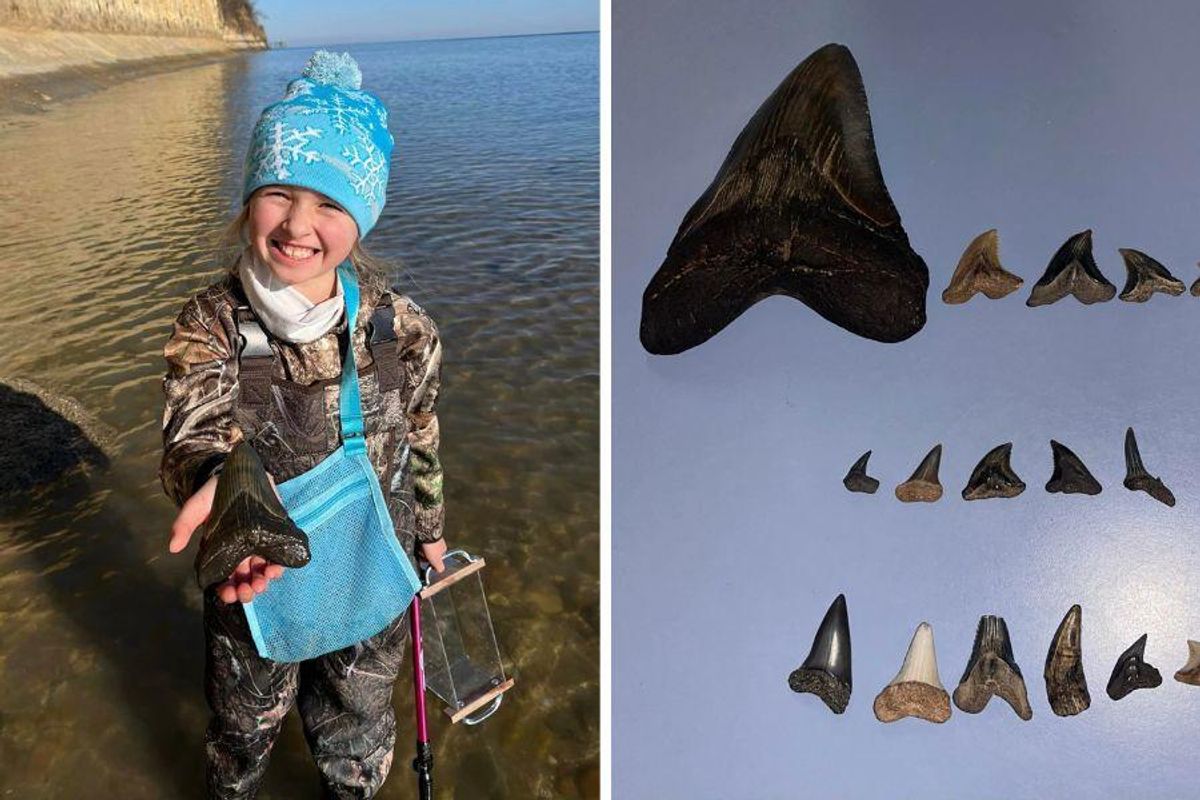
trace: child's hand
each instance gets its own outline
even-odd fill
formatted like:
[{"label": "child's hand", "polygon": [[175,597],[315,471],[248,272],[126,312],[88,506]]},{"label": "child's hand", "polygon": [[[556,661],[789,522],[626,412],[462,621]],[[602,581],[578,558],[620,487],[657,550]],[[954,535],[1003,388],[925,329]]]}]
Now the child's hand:
[{"label": "child's hand", "polygon": [[422,543],[420,546],[423,558],[434,568],[435,572],[441,573],[445,570],[442,557],[448,549],[444,538],[432,542]]}]

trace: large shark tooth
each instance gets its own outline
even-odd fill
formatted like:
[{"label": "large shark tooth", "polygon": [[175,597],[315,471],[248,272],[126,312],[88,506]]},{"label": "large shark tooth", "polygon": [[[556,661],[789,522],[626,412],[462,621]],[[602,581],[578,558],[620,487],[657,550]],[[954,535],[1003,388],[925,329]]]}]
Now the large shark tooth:
[{"label": "large shark tooth", "polygon": [[872,451],[868,450],[856,460],[843,480],[843,484],[849,491],[875,494],[880,482],[866,473],[866,466]]},{"label": "large shark tooth", "polygon": [[1127,474],[1124,480],[1124,485],[1127,489],[1144,491],[1157,500],[1171,507],[1175,506],[1175,497],[1168,487],[1163,484],[1160,478],[1152,476],[1147,472],[1142,462],[1133,429],[1129,427],[1125,439],[1125,455]]},{"label": "large shark tooth", "polygon": [[1177,681],[1188,684],[1200,686],[1200,642],[1189,640],[1187,642],[1189,651],[1188,660],[1184,667],[1177,671],[1174,676]]},{"label": "large shark tooth", "polygon": [[990,299],[999,299],[1013,292],[1023,284],[1023,279],[1004,269],[998,256],[998,233],[996,229],[991,229],[976,237],[968,246],[961,257],[949,284],[942,294],[942,301],[948,304],[958,304],[967,302],[979,291]]},{"label": "large shark tooth", "polygon": [[932,629],[928,622],[921,622],[914,633],[901,668],[895,677],[879,694],[875,699],[873,707],[876,717],[882,722],[892,722],[905,717],[914,716],[936,723],[944,723],[951,715],[950,698],[939,678]]},{"label": "large shark tooth", "polygon": [[979,713],[984,709],[993,695],[1003,698],[1023,720],[1031,720],[1032,714],[1023,677],[1013,655],[1007,627],[1003,618],[986,614],[980,619],[971,656],[960,683],[953,694],[954,704],[967,713]]},{"label": "large shark tooth", "polygon": [[1116,287],[1106,279],[1097,266],[1092,255],[1092,230],[1086,230],[1069,238],[1053,256],[1044,274],[1034,287],[1027,301],[1028,306],[1033,307],[1053,303],[1070,293],[1082,303],[1089,304],[1111,300],[1116,295]]},{"label": "large shark tooth", "polygon": [[1145,303],[1155,292],[1161,292],[1176,297],[1185,291],[1185,285],[1171,274],[1169,270],[1159,262],[1146,254],[1134,249],[1120,248],[1119,251],[1123,258],[1127,269],[1127,280],[1123,289],[1119,296],[1122,301]]},{"label": "large shark tooth", "polygon": [[1082,613],[1080,605],[1075,604],[1069,610],[1060,623],[1052,640],[1047,656],[1044,675],[1049,702],[1054,713],[1063,717],[1075,715],[1087,709],[1091,704],[1082,662],[1081,635],[1081,621]]},{"label": "large shark tooth", "polygon": [[848,48],[832,43],[816,51],[795,68],[761,106],[737,138],[714,180],[685,216],[663,262],[643,293],[640,341],[651,354],[677,354],[708,340],[758,301],[778,293],[800,300],[826,319],[858,335],[887,343],[905,340],[923,328],[929,275],[924,261],[912,249],[884,183],[875,150],[865,92],[857,65]]},{"label": "large shark tooth", "polygon": [[938,477],[942,447],[940,442],[930,450],[918,466],[909,479],[896,487],[895,494],[898,499],[904,502],[935,502],[941,497],[943,490]]},{"label": "large shark tooth", "polygon": [[800,693],[811,693],[820,697],[833,712],[839,714],[844,712],[848,704],[852,688],[850,635],[846,602],[843,594],[839,594],[827,611],[816,634],[811,650],[802,665],[790,674],[788,681],[791,690]]},{"label": "large shark tooth", "polygon": [[1016,474],[1010,464],[1012,442],[998,446],[987,453],[975,467],[966,486],[962,491],[962,497],[966,500],[1015,497],[1025,490],[1026,485]]},{"label": "large shark tooth", "polygon": [[1076,493],[1095,495],[1102,491],[1102,487],[1075,453],[1057,441],[1051,440],[1053,459],[1053,473],[1045,487],[1047,492]]},{"label": "large shark tooth", "polygon": [[1114,667],[1106,689],[1107,693],[1112,700],[1119,700],[1137,689],[1159,687],[1163,680],[1158,670],[1143,659],[1148,636],[1145,632],[1137,641],[1121,654]]}]

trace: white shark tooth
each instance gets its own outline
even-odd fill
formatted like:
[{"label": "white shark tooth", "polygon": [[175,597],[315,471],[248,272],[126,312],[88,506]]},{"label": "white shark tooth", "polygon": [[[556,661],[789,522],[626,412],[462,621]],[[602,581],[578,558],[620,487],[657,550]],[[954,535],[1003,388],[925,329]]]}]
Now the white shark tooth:
[{"label": "white shark tooth", "polygon": [[1184,667],[1177,671],[1174,676],[1177,681],[1188,684],[1195,685],[1200,685],[1200,642],[1189,640],[1187,642],[1189,650],[1188,660]]},{"label": "white shark tooth", "polygon": [[881,722],[892,722],[905,717],[914,716],[936,723],[944,723],[951,715],[949,695],[940,680],[937,665],[932,628],[927,622],[921,622],[916,629],[900,670],[895,677],[874,700],[874,713]]}]

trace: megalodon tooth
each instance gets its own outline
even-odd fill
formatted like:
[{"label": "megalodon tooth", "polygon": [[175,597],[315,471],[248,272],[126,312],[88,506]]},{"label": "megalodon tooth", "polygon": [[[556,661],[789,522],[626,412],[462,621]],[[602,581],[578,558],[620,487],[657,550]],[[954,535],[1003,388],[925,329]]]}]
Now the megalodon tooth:
[{"label": "megalodon tooth", "polygon": [[1183,282],[1173,276],[1168,269],[1159,262],[1141,251],[1120,247],[1119,251],[1123,258],[1127,269],[1127,281],[1119,296],[1122,301],[1145,303],[1154,293],[1159,292],[1174,296],[1182,295],[1186,288]]},{"label": "megalodon tooth", "polygon": [[868,450],[853,464],[843,480],[844,485],[848,491],[874,494],[879,485],[879,481],[866,473],[866,466],[872,451]]},{"label": "megalodon tooth", "polygon": [[936,502],[941,496],[943,491],[938,475],[942,450],[942,446],[939,442],[928,452],[909,479],[896,487],[895,494],[898,499],[904,502]]},{"label": "megalodon tooth", "polygon": [[1143,465],[1133,429],[1129,427],[1125,439],[1125,456],[1127,472],[1123,485],[1130,490],[1145,492],[1157,500],[1171,507],[1175,506],[1175,498],[1171,490],[1162,483],[1161,479],[1150,475]]},{"label": "megalodon tooth", "polygon": [[1010,498],[1021,494],[1027,486],[1013,470],[1010,463],[1012,442],[997,446],[987,453],[975,467],[966,486],[962,491],[963,500],[974,500],[994,498]]},{"label": "megalodon tooth", "polygon": [[239,563],[250,555],[259,555],[269,562],[292,568],[305,566],[311,558],[307,534],[291,520],[272,487],[260,457],[250,442],[242,441],[235,446],[226,459],[218,481],[211,511],[205,523],[195,563],[198,583],[202,589],[229,578]]},{"label": "megalodon tooth", "polygon": [[1099,494],[1102,490],[1101,486],[1076,454],[1068,448],[1055,440],[1051,440],[1053,459],[1053,473],[1045,488],[1048,493],[1079,493],[1091,495]]},{"label": "megalodon tooth", "polygon": [[1175,680],[1187,684],[1200,686],[1200,642],[1189,640],[1187,642],[1189,652],[1186,664],[1179,670],[1174,675]]},{"label": "megalodon tooth", "polygon": [[1023,284],[1023,279],[1007,270],[1001,265],[998,252],[998,233],[996,229],[991,229],[976,237],[968,246],[961,257],[949,284],[942,294],[942,301],[948,304],[958,304],[967,302],[977,293],[981,292],[990,299],[999,299],[1013,292]]},{"label": "megalodon tooth", "polygon": [[875,698],[873,708],[876,718],[885,723],[912,716],[936,723],[944,723],[951,715],[950,698],[939,678],[932,629],[928,622],[922,622],[915,631],[900,670],[892,681]]},{"label": "megalodon tooth", "polygon": [[1044,274],[1032,290],[1026,304],[1031,307],[1053,303],[1069,294],[1074,295],[1081,303],[1090,304],[1109,301],[1116,295],[1116,288],[1101,274],[1092,254],[1092,230],[1086,230],[1069,238],[1053,256]]},{"label": "megalodon tooth", "polygon": [[1076,715],[1090,707],[1090,698],[1082,662],[1081,628],[1082,612],[1080,605],[1075,604],[1068,611],[1060,623],[1050,645],[1045,666],[1044,675],[1048,699],[1054,714],[1064,717]]},{"label": "megalodon tooth", "polygon": [[927,266],[911,247],[882,176],[875,149],[866,96],[858,66],[847,47],[830,43],[810,55],[783,80],[742,130],[711,184],[685,215],[663,262],[644,291],[640,331],[642,346],[652,354],[677,354],[707,341],[758,301],[780,293],[800,300],[829,321],[863,337],[884,342],[899,342],[917,333],[926,322],[925,299],[929,281]]},{"label": "megalodon tooth", "polygon": [[994,694],[1007,702],[1022,720],[1032,719],[1032,710],[1029,704],[1025,682],[1013,654],[1007,627],[1002,617],[985,615],[980,620],[970,658],[961,680],[953,695],[954,704],[967,713],[980,713]]},{"label": "megalodon tooth", "polygon": [[852,688],[850,635],[846,602],[843,594],[839,594],[827,611],[816,634],[810,653],[802,664],[790,674],[788,681],[791,690],[800,693],[811,693],[819,696],[833,712],[839,714],[844,712],[848,704]]},{"label": "megalodon tooth", "polygon": [[1119,700],[1138,689],[1159,687],[1163,680],[1158,670],[1143,659],[1148,636],[1145,632],[1137,641],[1121,654],[1114,667],[1106,689],[1107,693],[1112,700]]}]

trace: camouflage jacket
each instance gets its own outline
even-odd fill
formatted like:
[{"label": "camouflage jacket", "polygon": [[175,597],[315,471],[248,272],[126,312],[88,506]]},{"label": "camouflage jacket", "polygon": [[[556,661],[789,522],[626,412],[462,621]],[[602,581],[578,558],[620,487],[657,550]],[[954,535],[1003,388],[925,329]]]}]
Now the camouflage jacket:
[{"label": "camouflage jacket", "polygon": [[[265,329],[273,355],[268,396],[256,410],[240,395],[235,306],[248,305],[238,277],[232,272],[186,301],[163,352],[168,366],[164,379],[163,454],[158,474],[167,495],[180,507],[220,464],[233,446],[244,438],[253,441],[268,471],[279,484],[312,468],[341,444],[338,403],[346,327],[345,315],[333,329],[311,343],[297,344],[276,338]],[[387,287],[380,282],[363,278],[359,310],[352,339],[359,376],[368,455],[375,468],[398,535],[410,553],[413,541],[437,541],[443,530],[442,471],[438,455],[439,429],[436,407],[440,386],[441,348],[437,327],[429,316],[407,296],[391,291],[396,339],[394,351],[400,363],[398,385],[381,393],[371,349],[367,345],[366,325]]]}]

